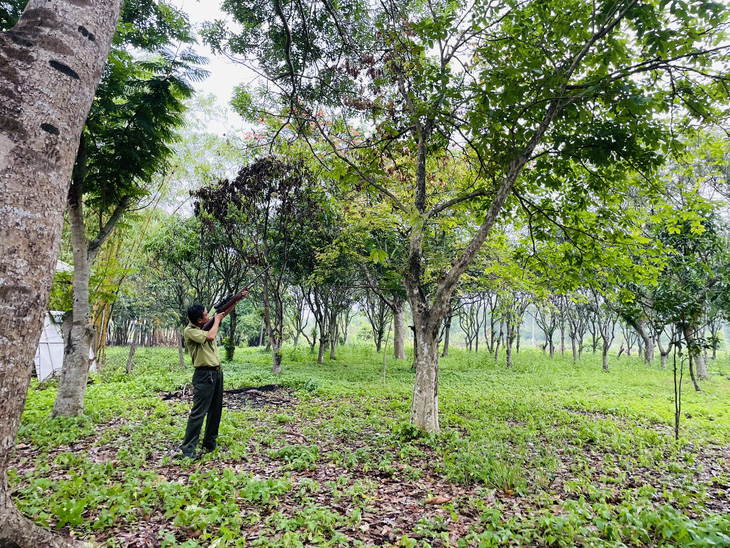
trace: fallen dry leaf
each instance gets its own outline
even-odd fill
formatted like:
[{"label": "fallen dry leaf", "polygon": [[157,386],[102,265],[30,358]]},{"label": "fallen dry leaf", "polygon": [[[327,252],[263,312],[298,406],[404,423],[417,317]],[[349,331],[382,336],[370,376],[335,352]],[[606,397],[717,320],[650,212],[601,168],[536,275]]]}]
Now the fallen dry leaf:
[{"label": "fallen dry leaf", "polygon": [[447,497],[439,495],[426,500],[426,504],[440,505],[449,502],[451,499],[451,497]]}]

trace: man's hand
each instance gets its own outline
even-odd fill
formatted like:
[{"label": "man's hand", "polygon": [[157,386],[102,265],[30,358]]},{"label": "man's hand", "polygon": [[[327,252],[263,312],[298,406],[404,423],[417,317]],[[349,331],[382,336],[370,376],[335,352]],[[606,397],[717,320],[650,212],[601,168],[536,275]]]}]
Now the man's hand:
[{"label": "man's hand", "polygon": [[249,291],[249,289],[244,288],[242,291],[242,298],[244,298],[248,295]]},{"label": "man's hand", "polygon": [[214,315],[214,319],[217,320],[217,321],[219,324],[226,315],[225,313],[217,313],[215,314]]}]

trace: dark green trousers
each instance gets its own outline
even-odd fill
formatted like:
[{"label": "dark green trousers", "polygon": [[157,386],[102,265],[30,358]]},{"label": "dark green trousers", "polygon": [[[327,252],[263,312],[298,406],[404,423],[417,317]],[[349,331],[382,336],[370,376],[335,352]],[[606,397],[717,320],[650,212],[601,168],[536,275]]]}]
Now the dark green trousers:
[{"label": "dark green trousers", "polygon": [[211,450],[215,449],[222,412],[223,390],[223,370],[213,371],[196,369],[193,375],[192,383],[194,390],[193,406],[187,424],[185,436],[181,448],[184,455],[189,456],[194,455],[198,444],[200,433],[204,420],[207,414],[206,427],[202,445],[204,449]]}]

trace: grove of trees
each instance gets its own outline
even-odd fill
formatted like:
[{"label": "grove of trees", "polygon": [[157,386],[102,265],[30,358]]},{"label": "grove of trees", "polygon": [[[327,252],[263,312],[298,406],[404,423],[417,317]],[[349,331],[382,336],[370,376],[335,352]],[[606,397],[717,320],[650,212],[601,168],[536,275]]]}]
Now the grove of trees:
[{"label": "grove of trees", "polygon": [[178,346],[183,367],[182,330],[188,305],[200,301],[209,308],[260,274],[249,297],[220,330],[229,361],[239,345],[267,345],[274,374],[285,374],[284,344],[307,345],[319,363],[337,360],[337,347],[354,339],[353,318],[366,323],[371,344],[401,360],[411,357],[414,378],[409,422],[418,430],[439,432],[439,363],[458,331],[464,346],[510,368],[531,320],[547,358],[568,351],[577,365],[585,351],[601,352],[604,372],[611,373],[609,351],[640,352],[647,364],[665,368],[671,351],[686,354],[695,389],[700,391],[730,315],[729,238],[730,157],[727,152],[729,10],[722,2],[673,0],[383,1],[226,0],[222,6],[229,19],[205,23],[200,36],[213,50],[242,64],[255,76],[238,87],[231,105],[250,129],[221,136],[207,132],[193,117],[217,116],[205,101],[193,102],[194,84],[205,78],[204,59],[189,48],[197,40],[185,13],[162,0],[95,2],[0,2],[0,154],[0,390],[4,420],[0,427],[0,546],[62,546],[64,542],[21,517],[9,496],[6,475],[29,384],[28,366],[37,345],[59,255],[73,265],[72,279],[56,279],[53,304],[66,303],[65,356],[53,416],[82,415],[92,339],[135,345],[154,330],[168,330],[164,341]]}]

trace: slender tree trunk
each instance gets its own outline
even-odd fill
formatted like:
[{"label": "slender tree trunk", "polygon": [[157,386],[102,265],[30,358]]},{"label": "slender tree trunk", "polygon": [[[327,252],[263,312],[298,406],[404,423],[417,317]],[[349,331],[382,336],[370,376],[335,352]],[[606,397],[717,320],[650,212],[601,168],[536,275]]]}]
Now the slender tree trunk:
[{"label": "slender tree trunk", "polygon": [[281,371],[282,357],[281,349],[282,341],[280,336],[271,329],[269,332],[269,343],[270,349],[272,353],[272,373],[277,375],[281,375]]},{"label": "slender tree trunk", "polygon": [[53,416],[71,417],[82,414],[89,369],[89,358],[92,334],[92,328],[89,297],[90,263],[83,219],[82,194],[82,177],[74,177],[68,195],[68,207],[74,262],[74,269],[72,287],[73,297],[72,320],[71,329],[64,343],[64,356],[58,391],[52,412]]},{"label": "slender tree trunk", "polygon": [[330,333],[329,336],[330,356],[330,360],[336,360],[336,348],[338,340],[337,324],[336,317],[330,319],[330,324],[329,329]]},{"label": "slender tree trunk", "polygon": [[513,332],[514,328],[509,320],[506,327],[507,331],[505,345],[506,367],[511,369],[512,363],[512,344],[514,337]]},{"label": "slender tree trunk", "polygon": [[284,319],[282,298],[278,292],[274,292],[274,303],[273,318],[269,315],[269,327],[268,332],[272,355],[272,374],[281,375],[283,333]]},{"label": "slender tree trunk", "polygon": [[499,334],[496,339],[494,347],[494,359],[495,365],[497,365],[499,357],[499,351],[502,338],[502,324],[500,321],[499,328]]},{"label": "slender tree trunk", "polygon": [[406,360],[405,347],[405,334],[404,311],[405,302],[399,298],[395,299],[393,314],[393,330],[394,358],[397,360]]},{"label": "slender tree trunk", "polygon": [[451,324],[453,316],[450,314],[445,318],[444,335],[444,343],[442,352],[440,357],[448,357],[449,353],[450,336]]},{"label": "slender tree trunk", "polygon": [[128,358],[126,364],[126,371],[127,375],[131,374],[132,370],[133,370],[134,356],[138,346],[136,342],[133,342],[131,346],[128,354]]},{"label": "slender tree trunk", "polygon": [[637,322],[636,330],[644,343],[644,358],[647,364],[651,365],[654,361],[655,349],[655,341],[653,336],[647,329],[645,320],[642,319]]},{"label": "slender tree trunk", "polygon": [[573,364],[577,366],[578,356],[577,342],[576,339],[575,334],[571,334],[570,336],[572,353],[573,360]]},{"label": "slender tree trunk", "polygon": [[323,334],[324,335],[320,337],[319,342],[318,358],[317,363],[322,365],[324,362],[324,355],[326,351],[328,345],[328,341],[327,337]]},{"label": "slender tree trunk", "polygon": [[[694,369],[690,365],[690,369],[692,380],[695,385],[695,387],[699,392],[699,386],[697,382],[699,380],[706,380],[708,377],[708,372],[706,363],[703,355],[701,351],[691,352],[693,356],[693,361],[696,368],[696,378]],[[685,339],[689,347],[690,346],[695,346],[694,342],[695,340],[696,330],[690,324],[685,324],[684,331]]]},{"label": "slender tree trunk", "polygon": [[704,353],[700,351],[695,357],[695,362],[696,366],[697,376],[699,380],[707,380],[709,377],[707,364]]},{"label": "slender tree trunk", "polygon": [[602,352],[602,366],[604,371],[609,372],[608,354],[610,343],[608,343],[606,337],[603,337]]},{"label": "slender tree trunk", "polygon": [[691,379],[693,383],[694,387],[697,392],[701,392],[701,389],[698,383],[694,368],[694,360],[689,358],[688,362],[689,370]]},{"label": "slender tree trunk", "polygon": [[73,164],[82,128],[90,107],[107,56],[122,1],[94,2],[31,0],[15,28],[0,34],[0,223],[0,277],[3,281],[0,291],[0,426],[0,546],[12,548],[69,546],[73,543],[35,525],[20,514],[10,497],[7,476],[10,454],[14,446],[30,378],[29,369],[40,338],[59,247],[64,213]]},{"label": "slender tree trunk", "polygon": [[177,342],[179,357],[180,365],[181,370],[185,370],[184,351],[183,345],[184,337],[182,329],[176,329],[177,337]]},{"label": "slender tree trunk", "polygon": [[553,338],[554,336],[554,332],[551,332],[548,339],[549,350],[549,354],[550,358],[553,358],[555,353],[555,347]]},{"label": "slender tree trunk", "polygon": [[233,361],[234,357],[236,344],[235,339],[237,328],[237,318],[238,314],[234,308],[229,315],[229,332],[228,343],[226,346],[226,357],[227,361]]}]

